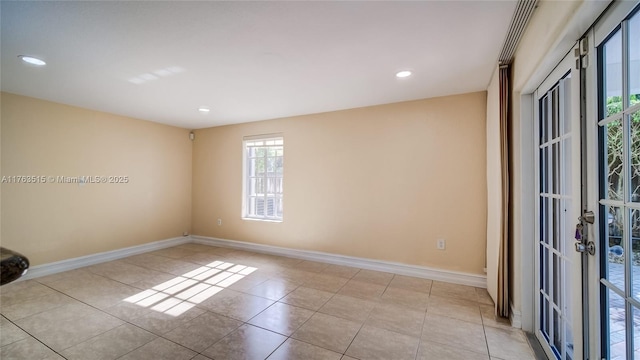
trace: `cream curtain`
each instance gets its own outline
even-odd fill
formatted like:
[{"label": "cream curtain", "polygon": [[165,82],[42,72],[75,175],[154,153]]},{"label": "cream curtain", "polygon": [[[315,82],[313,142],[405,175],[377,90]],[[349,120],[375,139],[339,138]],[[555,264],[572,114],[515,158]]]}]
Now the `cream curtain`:
[{"label": "cream curtain", "polygon": [[498,279],[497,290],[496,309],[497,315],[504,317],[509,317],[510,279],[509,269],[511,236],[511,224],[512,214],[511,210],[510,169],[510,147],[511,143],[510,134],[511,119],[510,78],[511,69],[510,65],[500,65],[499,70],[499,100],[500,122],[500,153],[501,159],[502,199],[501,210],[502,216],[498,258],[497,281]]}]

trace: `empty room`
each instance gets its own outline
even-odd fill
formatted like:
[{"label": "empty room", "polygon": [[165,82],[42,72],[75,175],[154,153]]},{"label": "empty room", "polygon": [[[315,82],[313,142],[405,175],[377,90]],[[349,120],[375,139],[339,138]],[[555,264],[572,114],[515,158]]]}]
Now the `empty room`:
[{"label": "empty room", "polygon": [[0,1],[0,359],[381,359],[385,360],[466,359],[640,359],[640,6],[638,1],[553,1],[531,0],[479,1],[13,1]]}]

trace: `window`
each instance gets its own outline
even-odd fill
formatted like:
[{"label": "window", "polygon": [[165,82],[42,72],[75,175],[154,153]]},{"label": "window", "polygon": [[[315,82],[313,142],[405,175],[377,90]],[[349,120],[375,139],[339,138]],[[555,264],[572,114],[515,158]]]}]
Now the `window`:
[{"label": "window", "polygon": [[243,218],[260,220],[283,221],[283,176],[284,142],[282,135],[270,135],[244,137],[244,153]]}]

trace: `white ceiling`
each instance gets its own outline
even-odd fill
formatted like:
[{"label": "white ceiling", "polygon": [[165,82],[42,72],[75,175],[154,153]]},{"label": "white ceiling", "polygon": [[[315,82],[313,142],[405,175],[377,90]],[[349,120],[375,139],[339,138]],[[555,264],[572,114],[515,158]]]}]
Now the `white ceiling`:
[{"label": "white ceiling", "polygon": [[[1,87],[3,91],[193,129],[485,90],[495,67],[516,3],[511,1],[331,2],[185,2],[123,2],[119,1],[61,2],[1,1]],[[48,64],[40,69],[22,64],[17,55],[30,55],[42,58]],[[415,75],[404,79],[395,78],[395,72],[410,68]],[[205,115],[196,110],[201,106],[211,107],[210,113]],[[156,79],[144,81],[145,75]]]}]

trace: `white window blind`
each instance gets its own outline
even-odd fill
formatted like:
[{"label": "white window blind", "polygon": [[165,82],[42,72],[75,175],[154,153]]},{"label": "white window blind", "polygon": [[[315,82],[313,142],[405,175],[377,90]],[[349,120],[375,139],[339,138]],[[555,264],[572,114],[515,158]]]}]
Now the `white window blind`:
[{"label": "white window blind", "polygon": [[245,137],[243,142],[244,146],[244,175],[243,218],[250,219],[277,221],[283,221],[283,174],[284,152],[284,140],[281,134],[264,135]]}]

